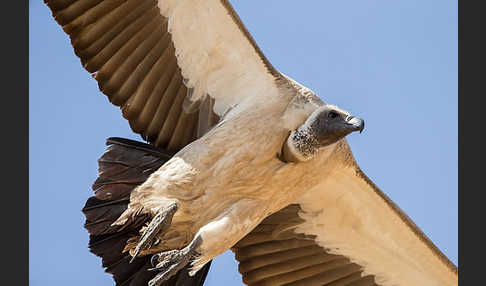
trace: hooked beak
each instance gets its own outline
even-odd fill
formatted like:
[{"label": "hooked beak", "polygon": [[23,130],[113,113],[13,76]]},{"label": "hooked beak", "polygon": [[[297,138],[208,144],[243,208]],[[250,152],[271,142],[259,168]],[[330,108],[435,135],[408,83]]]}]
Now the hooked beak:
[{"label": "hooked beak", "polygon": [[346,122],[350,127],[353,131],[360,131],[360,133],[363,131],[364,127],[364,120],[358,117],[350,116],[349,115],[346,119]]}]

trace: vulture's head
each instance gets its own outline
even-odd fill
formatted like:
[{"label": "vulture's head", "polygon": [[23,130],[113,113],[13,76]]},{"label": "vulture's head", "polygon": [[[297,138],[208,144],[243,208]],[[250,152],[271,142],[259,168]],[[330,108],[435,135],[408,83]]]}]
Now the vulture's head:
[{"label": "vulture's head", "polygon": [[291,132],[283,148],[283,160],[289,162],[306,161],[312,158],[319,150],[336,142],[343,138],[347,135],[355,131],[360,131],[360,134],[364,128],[364,122],[361,118],[350,115],[349,113],[333,105],[323,105],[312,113],[302,125],[295,130]]}]

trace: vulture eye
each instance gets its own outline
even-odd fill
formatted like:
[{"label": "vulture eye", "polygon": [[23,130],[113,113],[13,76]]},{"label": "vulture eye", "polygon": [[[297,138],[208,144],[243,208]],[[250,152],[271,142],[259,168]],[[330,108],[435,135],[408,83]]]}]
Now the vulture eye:
[{"label": "vulture eye", "polygon": [[338,115],[335,111],[331,111],[328,113],[328,117],[332,119],[336,118]]}]

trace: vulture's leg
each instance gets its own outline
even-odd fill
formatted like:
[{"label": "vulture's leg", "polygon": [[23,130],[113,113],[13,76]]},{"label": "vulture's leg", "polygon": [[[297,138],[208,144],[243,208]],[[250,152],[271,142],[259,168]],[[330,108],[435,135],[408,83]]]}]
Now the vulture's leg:
[{"label": "vulture's leg", "polygon": [[159,285],[183,268],[196,256],[200,254],[196,250],[202,242],[202,238],[198,234],[192,242],[184,248],[180,250],[173,250],[153,255],[151,262],[154,268],[148,270],[154,270],[161,271],[153,279],[149,281],[148,286],[157,286]]},{"label": "vulture's leg", "polygon": [[262,202],[248,199],[242,199],[234,204],[214,220],[201,227],[190,244],[181,250],[173,250],[154,255],[152,258],[153,270],[161,271],[149,283],[150,286],[161,285],[162,282],[168,279],[194,259],[197,258],[189,275],[193,275],[206,263],[216,256],[222,253],[231,247],[255,227],[260,221],[261,215],[258,215],[261,208]]},{"label": "vulture's leg", "polygon": [[178,208],[177,204],[178,203],[174,202],[162,211],[157,214],[152,220],[142,235],[135,249],[134,254],[130,261],[131,262],[136,258],[140,251],[148,249],[153,245],[154,239],[158,234],[162,234],[167,231],[171,224],[173,215],[174,215]]}]

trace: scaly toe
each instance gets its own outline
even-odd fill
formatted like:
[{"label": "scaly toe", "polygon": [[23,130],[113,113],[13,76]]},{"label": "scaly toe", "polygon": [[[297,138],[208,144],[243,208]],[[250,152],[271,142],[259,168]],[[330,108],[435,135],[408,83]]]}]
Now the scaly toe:
[{"label": "scaly toe", "polygon": [[157,235],[161,233],[165,233],[171,225],[173,215],[174,215],[178,208],[177,203],[174,203],[167,208],[163,211],[157,214],[152,220],[145,231],[140,238],[139,242],[135,248],[134,254],[131,259],[130,264],[142,250],[150,249],[153,245],[158,243]]},{"label": "scaly toe", "polygon": [[182,256],[183,256],[182,251],[183,250],[173,250],[169,251],[156,254],[154,254],[151,258],[151,265],[154,267],[148,270],[159,270],[163,267],[163,263],[171,262],[177,259],[177,257]]},{"label": "scaly toe", "polygon": [[154,263],[160,259],[164,259],[153,268],[148,270],[156,270],[161,272],[156,275],[148,284],[152,286],[160,285],[164,281],[165,281],[175,274],[187,265],[192,257],[189,253],[186,253],[180,250],[176,251],[171,251],[163,253],[158,256],[154,255],[151,262]]},{"label": "scaly toe", "polygon": [[148,270],[154,270],[161,271],[153,279],[149,281],[149,286],[157,286],[168,279],[182,269],[198,254],[196,250],[202,243],[202,238],[198,235],[189,245],[184,248],[180,250],[173,250],[153,255],[151,259],[151,264],[155,267]]}]

